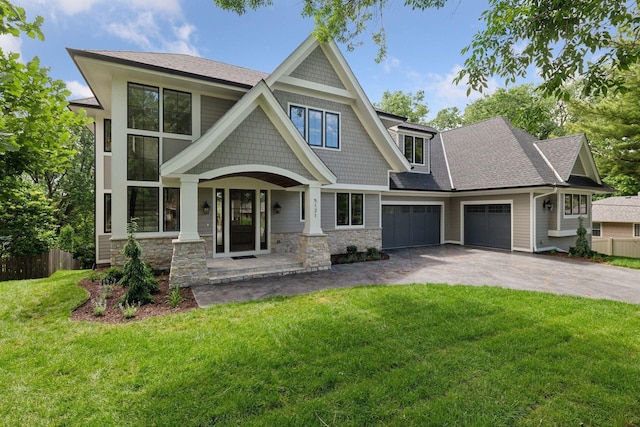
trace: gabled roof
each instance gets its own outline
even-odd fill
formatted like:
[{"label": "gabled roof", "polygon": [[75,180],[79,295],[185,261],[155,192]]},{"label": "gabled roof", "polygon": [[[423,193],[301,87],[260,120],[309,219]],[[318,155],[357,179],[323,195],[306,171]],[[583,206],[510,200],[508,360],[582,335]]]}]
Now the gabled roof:
[{"label": "gabled roof", "polygon": [[164,72],[170,74],[175,74],[205,80],[250,88],[269,75],[266,73],[194,56],[183,54],[123,51],[93,50],[83,50],[67,48],[72,57],[81,56],[97,59],[104,61]]},{"label": "gabled roof", "polygon": [[434,135],[438,133],[438,131],[434,128],[430,126],[413,123],[408,122],[404,122],[404,123],[398,125],[398,129],[403,129],[416,131],[429,133]]},{"label": "gabled roof", "polygon": [[563,181],[568,180],[574,167],[584,140],[584,134],[577,134],[568,136],[555,138],[549,140],[537,141],[535,144],[546,158],[551,162],[556,172]]},{"label": "gabled roof", "polygon": [[592,209],[592,220],[598,222],[612,222],[635,223],[640,223],[640,194],[637,196],[633,196],[611,197],[594,201]]}]

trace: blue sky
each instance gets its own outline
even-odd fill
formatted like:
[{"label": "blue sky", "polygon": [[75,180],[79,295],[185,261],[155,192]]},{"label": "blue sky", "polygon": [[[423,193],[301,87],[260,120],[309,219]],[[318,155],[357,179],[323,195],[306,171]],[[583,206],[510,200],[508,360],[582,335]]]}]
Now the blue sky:
[{"label": "blue sky", "polygon": [[[52,77],[65,81],[75,98],[92,95],[64,48],[177,52],[190,54],[270,73],[308,36],[313,26],[313,20],[300,15],[302,3],[292,0],[275,1],[274,6],[249,12],[241,16],[219,9],[210,0],[13,0],[26,9],[29,20],[40,14],[46,19],[43,29],[46,40],[42,42],[26,38],[16,39],[6,36],[0,38],[0,47],[21,53],[26,60],[38,55],[43,66],[50,67]],[[383,64],[375,64],[376,48],[368,33],[360,38],[365,43],[349,53],[345,46],[339,46],[372,103],[379,101],[384,90],[411,92],[424,89],[432,118],[442,108],[454,106],[461,108],[480,95],[476,93],[467,98],[465,86],[454,86],[451,81],[464,61],[460,51],[484,25],[479,20],[481,12],[487,8],[487,0],[450,0],[446,7],[440,10],[415,11],[403,6],[403,2],[392,2],[383,10],[382,23],[387,33],[388,57]],[[490,82],[489,93],[502,84],[493,78]]]}]

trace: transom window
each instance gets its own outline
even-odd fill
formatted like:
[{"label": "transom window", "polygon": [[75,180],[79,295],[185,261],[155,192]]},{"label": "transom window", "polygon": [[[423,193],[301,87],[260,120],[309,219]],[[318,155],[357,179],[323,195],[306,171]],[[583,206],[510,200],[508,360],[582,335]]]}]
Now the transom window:
[{"label": "transom window", "polygon": [[601,235],[601,223],[595,222],[593,222],[592,225],[592,236],[595,237],[600,237]]},{"label": "transom window", "polygon": [[565,194],[564,199],[564,215],[568,216],[587,215],[588,195],[569,194]]},{"label": "transom window", "polygon": [[290,117],[294,125],[310,146],[336,149],[340,149],[340,114],[318,109],[300,106],[290,105]]},{"label": "transom window", "polygon": [[423,137],[419,137],[408,135],[404,135],[403,142],[403,149],[405,156],[410,163],[424,165],[424,150],[425,146]]},{"label": "transom window", "polygon": [[152,131],[159,131],[159,89],[156,87],[133,83],[128,83],[128,128]]},{"label": "transom window", "polygon": [[127,150],[127,179],[137,181],[159,181],[159,138],[146,136],[132,135],[128,135]]},{"label": "transom window", "polygon": [[364,225],[364,194],[360,193],[337,193],[336,198],[336,226],[360,226]]},{"label": "transom window", "polygon": [[184,92],[168,89],[163,89],[163,131],[169,133],[191,135],[192,131],[192,105],[191,94]]}]

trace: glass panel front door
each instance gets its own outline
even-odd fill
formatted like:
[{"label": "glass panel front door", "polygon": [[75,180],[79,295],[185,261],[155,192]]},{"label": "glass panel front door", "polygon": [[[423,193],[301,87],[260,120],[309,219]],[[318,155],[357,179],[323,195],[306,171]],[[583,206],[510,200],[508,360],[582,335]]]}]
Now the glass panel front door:
[{"label": "glass panel front door", "polygon": [[230,214],[231,218],[230,231],[230,251],[234,252],[243,251],[250,251],[256,249],[255,229],[255,190],[230,190]]}]

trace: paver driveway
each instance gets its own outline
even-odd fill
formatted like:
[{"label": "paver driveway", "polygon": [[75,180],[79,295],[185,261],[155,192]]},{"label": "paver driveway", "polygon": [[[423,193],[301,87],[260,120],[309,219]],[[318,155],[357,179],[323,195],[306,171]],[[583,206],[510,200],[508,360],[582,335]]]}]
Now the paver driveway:
[{"label": "paver driveway", "polygon": [[452,245],[391,250],[386,252],[390,255],[390,260],[333,266],[329,271],[248,280],[224,284],[193,287],[194,294],[200,306],[237,301],[245,301],[265,298],[270,296],[303,294],[323,289],[372,284],[436,283],[498,286],[513,289],[538,291],[595,298],[600,298],[640,304],[640,270],[636,270],[539,255],[482,249]]}]

